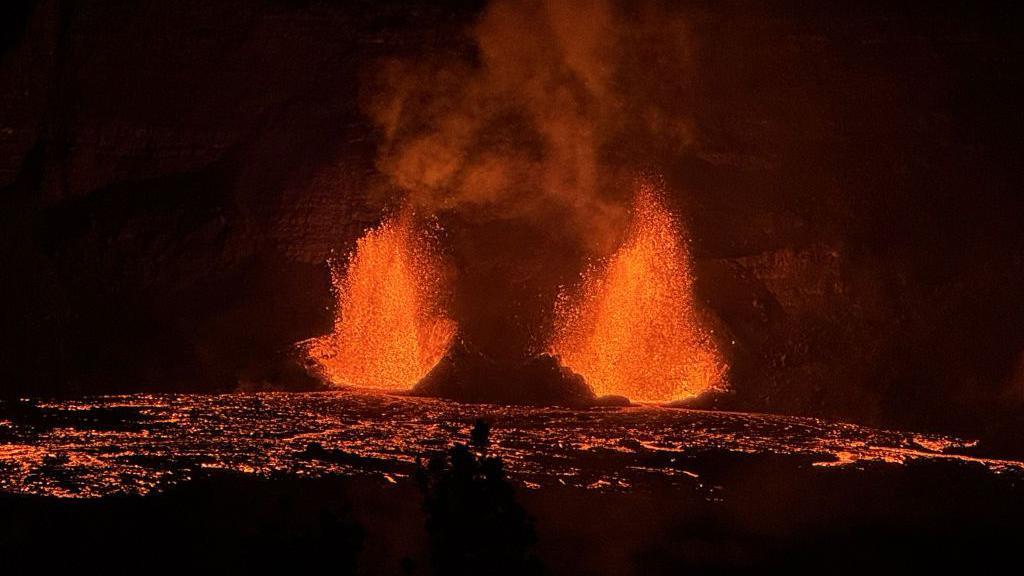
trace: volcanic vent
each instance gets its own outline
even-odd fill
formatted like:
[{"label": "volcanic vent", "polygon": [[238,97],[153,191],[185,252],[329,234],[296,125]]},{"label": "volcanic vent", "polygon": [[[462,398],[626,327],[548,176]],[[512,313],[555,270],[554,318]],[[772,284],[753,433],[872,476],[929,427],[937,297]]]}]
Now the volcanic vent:
[{"label": "volcanic vent", "polygon": [[350,385],[404,391],[422,378],[438,361],[448,348],[455,331],[454,323],[443,314],[438,299],[438,277],[436,259],[429,241],[414,233],[411,215],[404,214],[385,221],[378,227],[369,231],[360,239],[345,266],[332,266],[332,279],[337,301],[337,308],[333,332],[309,342],[307,352],[324,378],[334,385]]},{"label": "volcanic vent", "polygon": [[576,292],[563,294],[556,306],[557,330],[550,350],[573,370],[581,374],[598,395],[621,395],[637,401],[672,401],[700,395],[722,385],[726,368],[694,302],[693,281],[687,250],[677,221],[665,207],[658,191],[649,184],[642,184],[636,194],[631,225],[625,242],[607,261],[592,267],[586,272]]},{"label": "volcanic vent", "polygon": [[563,290],[554,307],[554,328],[548,352],[512,360],[490,356],[457,334],[456,323],[444,312],[439,256],[434,244],[417,233],[409,215],[390,219],[363,235],[345,265],[336,267],[333,275],[338,304],[334,331],[309,343],[308,354],[331,384],[401,390],[468,401],[582,406],[592,404],[600,397],[625,397],[635,401],[664,402],[688,398],[722,387],[726,368],[693,297],[693,278],[681,229],[654,186],[638,186],[626,239],[612,256],[587,268],[578,286]]},{"label": "volcanic vent", "polygon": [[606,395],[661,402],[690,397],[720,386],[725,368],[693,296],[693,280],[682,230],[652,185],[633,188],[636,175],[694,145],[694,128],[687,112],[693,90],[689,28],[681,15],[660,8],[638,11],[610,2],[516,2],[496,0],[487,4],[472,24],[458,34],[453,50],[424,49],[385,56],[366,77],[362,105],[377,130],[376,168],[383,180],[377,194],[433,220],[444,230],[444,268],[454,274],[439,283],[440,253],[423,250],[412,223],[391,220],[362,240],[347,267],[336,271],[339,309],[333,333],[315,342],[310,353],[330,382],[397,389],[466,400],[526,403],[586,404]]}]

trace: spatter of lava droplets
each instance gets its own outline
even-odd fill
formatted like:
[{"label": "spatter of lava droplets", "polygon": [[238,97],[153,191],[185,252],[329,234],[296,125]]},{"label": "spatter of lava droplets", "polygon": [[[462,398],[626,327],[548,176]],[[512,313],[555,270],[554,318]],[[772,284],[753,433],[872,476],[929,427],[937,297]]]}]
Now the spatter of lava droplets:
[{"label": "spatter of lava droplets", "polygon": [[429,242],[417,235],[409,217],[403,215],[386,221],[360,238],[345,266],[332,268],[332,278],[338,306],[332,333],[312,341],[307,349],[310,358],[318,364],[326,378],[334,384],[389,389],[408,389],[424,376],[445,354],[455,333],[455,323],[440,311],[436,261]]},{"label": "spatter of lava droplets", "polygon": [[583,376],[598,395],[618,394],[636,401],[661,402],[687,398],[723,386],[727,368],[694,304],[693,285],[686,245],[682,239],[680,227],[654,187],[646,184],[640,186],[635,197],[631,224],[625,242],[607,261],[589,268],[584,274],[580,286],[572,292],[563,292],[556,305],[556,328],[551,350],[564,364]]}]

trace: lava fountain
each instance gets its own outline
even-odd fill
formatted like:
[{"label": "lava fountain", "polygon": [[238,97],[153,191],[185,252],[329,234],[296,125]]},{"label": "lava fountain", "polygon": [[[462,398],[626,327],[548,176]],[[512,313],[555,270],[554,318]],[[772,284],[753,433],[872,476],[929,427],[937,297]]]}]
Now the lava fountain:
[{"label": "lava fountain", "polygon": [[395,390],[409,388],[424,376],[445,354],[455,333],[455,324],[441,310],[438,296],[439,280],[438,267],[431,243],[417,235],[410,216],[404,215],[385,221],[358,240],[344,267],[332,266],[332,282],[338,303],[333,332],[308,343],[307,352],[328,381],[337,385],[350,385]]},{"label": "lava fountain", "polygon": [[623,395],[635,401],[662,402],[687,398],[722,386],[727,369],[694,304],[693,283],[686,246],[676,219],[664,205],[659,192],[649,184],[641,184],[635,196],[631,224],[624,243],[608,260],[587,270],[577,290],[571,293],[563,292],[556,304],[556,328],[550,351],[567,366],[584,377],[597,395]]}]

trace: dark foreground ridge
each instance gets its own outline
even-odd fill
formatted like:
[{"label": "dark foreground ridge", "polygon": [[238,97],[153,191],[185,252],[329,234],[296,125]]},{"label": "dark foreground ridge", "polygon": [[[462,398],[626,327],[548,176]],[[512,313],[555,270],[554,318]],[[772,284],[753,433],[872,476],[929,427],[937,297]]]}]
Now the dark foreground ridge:
[{"label": "dark foreground ridge", "polygon": [[449,575],[501,574],[511,576],[528,576],[542,573],[541,565],[532,548],[536,540],[532,522],[515,497],[513,486],[507,479],[500,458],[488,455],[490,424],[478,419],[471,432],[470,445],[458,443],[448,452],[431,457],[426,467],[418,466],[416,480],[422,493],[432,568],[435,573]]}]

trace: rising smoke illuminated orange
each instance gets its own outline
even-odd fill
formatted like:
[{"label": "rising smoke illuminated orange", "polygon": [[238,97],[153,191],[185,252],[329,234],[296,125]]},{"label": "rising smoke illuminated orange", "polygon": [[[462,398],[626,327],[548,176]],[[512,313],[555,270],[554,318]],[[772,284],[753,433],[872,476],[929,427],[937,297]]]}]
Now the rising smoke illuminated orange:
[{"label": "rising smoke illuminated orange", "polygon": [[455,324],[439,310],[437,295],[437,269],[430,246],[416,235],[409,217],[398,217],[384,222],[361,237],[343,269],[336,268],[332,274],[338,306],[332,333],[312,341],[308,348],[309,357],[318,364],[326,378],[334,384],[390,389],[408,389],[426,374],[441,358],[447,350],[455,332]]},{"label": "rising smoke illuminated orange", "polygon": [[674,217],[664,206],[656,189],[646,184],[640,186],[635,198],[631,226],[624,244],[607,261],[588,270],[576,291],[563,294],[556,306],[556,330],[551,350],[564,364],[583,376],[598,395],[618,394],[636,401],[661,402],[691,397],[722,385],[726,367],[709,333],[703,326],[694,303],[692,275],[685,243],[681,240],[680,229]]}]

